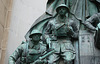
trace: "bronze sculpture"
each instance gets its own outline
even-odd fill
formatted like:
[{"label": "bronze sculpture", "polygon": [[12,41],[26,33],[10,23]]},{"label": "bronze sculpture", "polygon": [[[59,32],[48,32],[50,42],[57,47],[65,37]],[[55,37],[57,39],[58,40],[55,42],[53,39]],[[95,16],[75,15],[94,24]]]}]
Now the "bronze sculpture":
[{"label": "bronze sculpture", "polygon": [[[64,4],[62,4],[60,5],[56,8],[57,14],[58,14],[56,18],[51,19],[48,23],[46,29],[46,35],[45,35],[47,42],[49,46],[49,48],[52,48],[56,50],[56,52],[52,55],[50,56],[48,62],[50,63],[48,64],[53,64],[59,60],[61,58],[63,58],[64,62],[65,63],[70,64],[74,64],[72,62],[74,58],[75,60],[75,52],[71,39],[74,38],[79,38],[77,36],[79,35],[76,33],[75,32],[73,29],[74,26],[74,28],[77,26],[73,25],[73,20],[71,20],[65,15],[68,14],[69,10],[69,8]],[[77,31],[79,30],[75,30]]]},{"label": "bronze sculpture", "polygon": [[[46,45],[43,44],[41,40],[40,42],[40,38],[42,34],[41,32],[37,30],[33,30],[31,33],[30,38],[33,39],[29,42],[26,42],[20,45],[15,51],[9,58],[9,64],[16,64],[16,62],[18,59],[19,57],[20,59],[20,60],[19,64],[33,64],[31,63],[35,64],[33,62],[39,58],[40,56],[45,54],[46,49]],[[46,60],[41,61],[43,60],[39,61],[38,60],[36,64],[40,64],[40,63],[44,64],[42,63]]]},{"label": "bronze sculpture", "polygon": [[99,38],[100,34],[100,13],[98,13],[93,15],[84,22],[86,23],[83,23],[89,30],[94,31],[96,32],[95,37],[95,46],[100,49],[100,44],[99,40],[100,36]]},{"label": "bronze sculpture", "polygon": [[[26,54],[31,54],[32,56],[25,58],[28,59],[29,64],[39,64],[43,63],[50,64],[59,64],[61,60],[64,61],[60,64],[82,64],[83,61],[89,59],[89,61],[85,61],[87,62],[84,64],[97,64],[92,62],[95,62],[97,61],[92,58],[96,58],[95,53],[94,53],[93,57],[91,54],[88,58],[88,56],[84,56],[84,54],[80,53],[82,45],[85,43],[89,45],[87,46],[91,46],[94,44],[90,45],[90,43],[93,43],[89,41],[91,40],[90,38],[91,36],[94,37],[91,33],[92,32],[86,31],[86,27],[85,29],[84,25],[88,28],[93,31],[97,31],[97,33],[95,36],[95,44],[97,48],[100,48],[99,39],[100,33],[99,35],[100,29],[100,24],[98,24],[100,22],[99,18],[100,16],[100,12],[99,14],[98,12],[99,8],[96,7],[95,2],[100,2],[99,0],[65,0],[48,0],[47,4],[47,8],[45,13],[39,18],[36,21],[32,26],[25,36],[26,38],[26,42],[21,45],[20,45],[14,53],[14,54],[10,56],[9,64],[14,64],[16,60],[20,57],[22,60],[22,58],[24,54],[21,55],[22,56],[18,56],[18,52],[20,54],[22,53],[22,51],[20,52],[18,51],[24,49],[22,50],[26,51]],[[32,32],[36,32],[34,33],[38,35],[41,34],[43,35],[41,42],[42,40],[42,42],[41,46],[38,46],[39,40],[37,43],[33,43],[36,41],[34,39],[38,40],[37,39],[41,37],[39,35],[38,37],[36,36],[37,35],[31,37],[31,34]],[[27,46],[25,45],[29,44],[27,42],[32,42],[34,45],[32,49],[30,51],[28,48],[29,52],[27,51]],[[34,55],[38,52],[36,51],[40,51],[41,53],[39,56],[37,56],[38,54],[36,56]],[[38,48],[39,47],[44,50],[41,50],[35,50],[33,49]],[[96,29],[97,23],[98,25],[98,30]],[[27,63],[27,61],[23,61],[23,63]],[[40,30],[37,32],[33,30],[35,30]],[[84,41],[84,40],[88,41],[88,43]],[[72,61],[76,59],[76,61],[74,62]],[[30,53],[32,51],[33,54]],[[46,53],[42,53],[42,52],[42,51],[44,52]],[[83,31],[83,32],[81,31],[82,29]],[[89,33],[90,35],[90,36],[88,35]],[[85,39],[86,37],[87,39],[87,40]],[[96,48],[92,49],[95,50],[95,49]],[[97,14],[94,13],[98,13],[98,14]],[[78,34],[81,33],[80,35]],[[76,40],[75,42],[73,41]],[[33,45],[28,45],[31,46]],[[43,46],[42,48],[40,47]],[[76,45],[76,50],[75,48]],[[86,50],[85,47],[84,49]],[[91,51],[93,50],[88,50]],[[84,35],[85,33],[85,37]],[[35,38],[31,38],[33,37]],[[93,52],[95,52],[94,50]],[[88,55],[87,53],[86,55]],[[15,61],[14,59],[15,57]],[[91,59],[92,61],[91,63]],[[80,37],[81,36],[83,37]],[[79,39],[81,40],[78,40]],[[97,53],[97,50],[96,51]],[[49,51],[51,52],[48,52]]]},{"label": "bronze sculpture", "polygon": [[77,26],[79,30],[80,28],[81,24],[80,26],[81,22],[83,22],[89,17],[98,12],[98,10],[96,6],[93,2],[95,1],[93,0],[48,0],[47,5],[47,7],[45,13],[36,20],[34,24],[33,22],[33,24],[25,36],[26,40],[29,41],[29,36],[32,30],[37,29],[41,30],[39,31],[44,31],[44,29],[42,28],[44,28],[46,23],[51,19],[55,17],[57,13],[56,12],[56,7],[60,5],[60,4],[64,4],[69,7],[70,11],[72,14],[71,13],[70,18],[73,18],[74,21],[77,22]]}]

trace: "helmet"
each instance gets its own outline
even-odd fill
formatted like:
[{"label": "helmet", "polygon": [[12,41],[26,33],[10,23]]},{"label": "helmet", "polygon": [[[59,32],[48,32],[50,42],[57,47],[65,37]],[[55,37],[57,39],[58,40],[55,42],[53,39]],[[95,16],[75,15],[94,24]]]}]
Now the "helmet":
[{"label": "helmet", "polygon": [[32,35],[37,34],[42,35],[42,33],[38,30],[33,30],[30,35],[29,38],[32,38]]},{"label": "helmet", "polygon": [[56,8],[56,12],[58,12],[59,8],[63,7],[67,9],[65,10],[68,10],[69,13],[69,9],[68,6],[64,5],[66,4],[62,4],[60,5]]}]

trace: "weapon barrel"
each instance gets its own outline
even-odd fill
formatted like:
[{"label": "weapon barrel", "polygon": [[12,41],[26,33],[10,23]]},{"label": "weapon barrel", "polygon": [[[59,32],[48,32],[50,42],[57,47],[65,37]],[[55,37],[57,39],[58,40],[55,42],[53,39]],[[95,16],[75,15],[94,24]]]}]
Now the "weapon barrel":
[{"label": "weapon barrel", "polygon": [[55,50],[53,50],[49,52],[48,53],[41,57],[38,58],[40,59],[38,59],[32,63],[30,64],[36,64],[39,60],[43,60],[44,59],[55,52]]},{"label": "weapon barrel", "polygon": [[43,56],[39,58],[41,59],[39,60],[41,60],[47,57],[55,52],[55,50],[53,50]]}]

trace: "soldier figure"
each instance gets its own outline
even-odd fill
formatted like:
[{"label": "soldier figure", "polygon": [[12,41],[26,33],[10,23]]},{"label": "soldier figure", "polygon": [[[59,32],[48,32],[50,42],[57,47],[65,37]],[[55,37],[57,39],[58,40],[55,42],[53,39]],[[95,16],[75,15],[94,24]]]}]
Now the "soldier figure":
[{"label": "soldier figure", "polygon": [[77,34],[78,31],[76,25],[77,24],[74,24],[73,20],[69,19],[68,19],[66,15],[67,15],[68,12],[69,14],[69,8],[64,4],[59,5],[56,9],[57,14],[58,14],[56,18],[54,18],[48,22],[46,29],[45,36],[47,43],[49,46],[49,48],[55,49],[57,51],[55,53],[49,56],[48,61],[49,64],[57,64],[58,61],[61,57],[64,61],[64,63],[71,64],[73,64],[73,60],[75,59],[75,54],[76,54],[74,49],[73,44],[71,40],[73,38],[77,38],[78,34],[77,36],[78,32]]},{"label": "soldier figure", "polygon": [[[20,59],[20,63],[17,64],[35,64],[33,62],[37,60],[40,56],[44,55],[46,51],[46,45],[41,42],[43,41],[40,41],[40,38],[42,34],[41,32],[37,30],[33,30],[31,33],[31,35],[29,36],[32,40],[30,42],[26,42],[20,45],[15,51],[9,58],[9,64],[16,64],[16,62],[18,59],[19,57]],[[46,60],[39,60],[41,61],[37,61],[36,64],[44,64],[42,63],[46,64],[43,62]]]}]

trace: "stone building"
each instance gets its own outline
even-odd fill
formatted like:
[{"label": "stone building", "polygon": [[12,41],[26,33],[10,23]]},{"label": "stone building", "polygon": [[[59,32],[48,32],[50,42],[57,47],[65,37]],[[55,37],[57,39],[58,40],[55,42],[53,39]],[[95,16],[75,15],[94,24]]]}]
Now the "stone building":
[{"label": "stone building", "polygon": [[4,64],[5,54],[5,53],[7,49],[8,33],[10,25],[10,22],[12,10],[12,2],[14,1],[10,0],[0,0],[0,64]]}]

